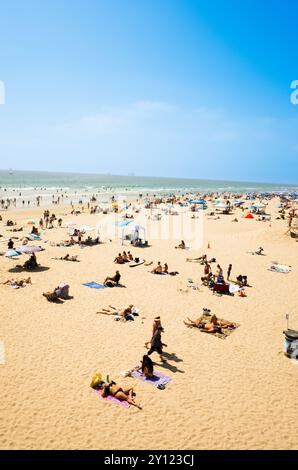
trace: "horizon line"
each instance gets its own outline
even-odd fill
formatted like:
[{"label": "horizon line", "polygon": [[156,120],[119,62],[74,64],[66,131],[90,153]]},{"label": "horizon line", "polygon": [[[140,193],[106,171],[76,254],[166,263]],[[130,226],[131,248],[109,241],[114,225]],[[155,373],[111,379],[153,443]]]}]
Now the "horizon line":
[{"label": "horizon line", "polygon": [[48,173],[57,174],[74,175],[97,176],[124,177],[134,178],[157,179],[179,180],[196,181],[216,182],[235,183],[244,183],[264,185],[277,185],[298,186],[298,183],[277,182],[254,181],[240,180],[231,180],[204,178],[177,177],[175,176],[153,176],[143,175],[125,174],[103,173],[92,173],[64,171],[48,170],[26,170],[14,169],[10,168],[8,169],[0,169],[0,172],[38,173]]}]

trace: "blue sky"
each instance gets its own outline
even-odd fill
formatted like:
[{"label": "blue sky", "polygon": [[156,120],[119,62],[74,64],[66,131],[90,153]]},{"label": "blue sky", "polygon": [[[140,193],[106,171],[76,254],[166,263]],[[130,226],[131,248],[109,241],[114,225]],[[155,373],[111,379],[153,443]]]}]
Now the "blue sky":
[{"label": "blue sky", "polygon": [[133,172],[138,175],[188,177],[298,183],[298,107],[290,102],[291,82],[298,79],[298,5],[296,0],[277,1],[235,0],[194,1],[188,0],[50,0],[4,1],[1,6],[0,51],[0,78],[5,84],[5,104],[0,106],[0,168],[127,174]]}]

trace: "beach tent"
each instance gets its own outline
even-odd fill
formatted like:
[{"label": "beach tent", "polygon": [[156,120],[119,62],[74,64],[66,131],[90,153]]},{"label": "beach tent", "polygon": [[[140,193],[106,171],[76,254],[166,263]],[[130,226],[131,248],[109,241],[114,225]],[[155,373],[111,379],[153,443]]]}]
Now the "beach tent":
[{"label": "beach tent", "polygon": [[127,238],[131,241],[133,241],[139,239],[146,241],[146,229],[143,227],[139,225],[132,225],[128,226],[124,226],[122,229],[122,244]]},{"label": "beach tent", "polygon": [[246,215],[245,218],[248,219],[254,219],[254,218],[253,214],[250,213]]}]

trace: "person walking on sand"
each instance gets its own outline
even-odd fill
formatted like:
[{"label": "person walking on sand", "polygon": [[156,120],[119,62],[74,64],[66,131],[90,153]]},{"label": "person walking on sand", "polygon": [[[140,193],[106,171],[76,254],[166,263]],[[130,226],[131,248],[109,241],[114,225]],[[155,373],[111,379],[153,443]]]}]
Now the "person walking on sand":
[{"label": "person walking on sand", "polygon": [[[158,317],[155,317],[153,321],[152,336],[154,335],[157,330],[158,327],[161,326],[162,326],[161,323],[160,316],[156,316]],[[145,346],[148,350],[148,343],[149,345],[151,341],[149,341],[145,343]]]},{"label": "person walking on sand", "polygon": [[152,337],[151,342],[151,347],[149,351],[148,352],[148,356],[150,356],[153,352],[157,352],[159,354],[161,362],[166,362],[162,355],[163,353],[163,347],[167,347],[167,345],[161,342],[161,333],[165,331],[161,325],[157,327],[157,329]]},{"label": "person walking on sand", "polygon": [[229,282],[231,273],[232,268],[232,264],[229,264],[229,265],[227,273],[227,279]]}]

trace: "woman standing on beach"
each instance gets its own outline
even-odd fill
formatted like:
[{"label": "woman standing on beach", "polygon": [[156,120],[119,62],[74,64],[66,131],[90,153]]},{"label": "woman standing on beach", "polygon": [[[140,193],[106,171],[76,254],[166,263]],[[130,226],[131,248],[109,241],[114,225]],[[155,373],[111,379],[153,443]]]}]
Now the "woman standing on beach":
[{"label": "woman standing on beach", "polygon": [[148,356],[150,356],[153,352],[157,352],[159,355],[162,362],[165,362],[165,358],[164,360],[162,356],[163,352],[163,346],[167,347],[167,345],[161,342],[161,333],[165,331],[161,325],[159,326],[158,326],[151,340],[151,347],[149,351],[148,352]]},{"label": "woman standing on beach", "polygon": [[[156,316],[158,317],[155,317],[153,321],[152,336],[154,335],[158,328],[162,326],[161,323],[160,316]],[[148,350],[148,344],[151,342],[149,341],[145,343],[145,346]]]}]

